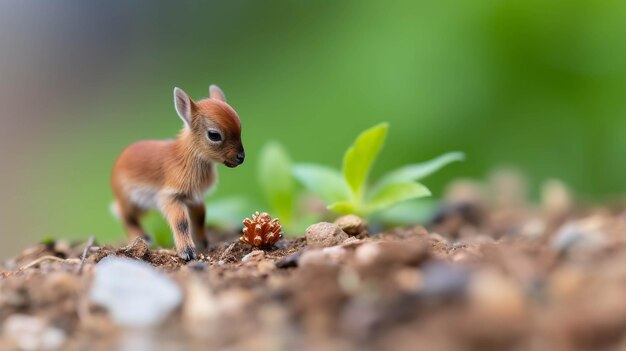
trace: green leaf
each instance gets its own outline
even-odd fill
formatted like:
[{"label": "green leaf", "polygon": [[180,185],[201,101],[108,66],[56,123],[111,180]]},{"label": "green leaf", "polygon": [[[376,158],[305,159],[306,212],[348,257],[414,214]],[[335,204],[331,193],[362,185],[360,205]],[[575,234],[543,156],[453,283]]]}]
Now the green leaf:
[{"label": "green leaf", "polygon": [[343,173],[346,181],[352,192],[355,202],[360,202],[363,195],[363,189],[366,183],[368,175],[372,165],[379,153],[385,140],[388,128],[388,123],[381,123],[361,133],[357,138],[354,143],[347,151],[344,157],[343,164]]},{"label": "green leaf", "polygon": [[461,161],[465,159],[464,153],[460,152],[449,152],[431,160],[422,163],[418,163],[405,166],[386,174],[386,175],[382,177],[375,186],[373,191],[376,192],[381,188],[392,183],[417,181],[437,171],[448,164],[457,161]]},{"label": "green leaf", "polygon": [[316,194],[327,204],[337,202],[348,200],[350,196],[349,191],[341,174],[337,170],[324,166],[312,164],[298,164],[293,167],[293,173],[296,179],[300,181],[308,190]]},{"label": "green leaf", "polygon": [[291,223],[293,215],[294,201],[294,182],[291,171],[291,161],[286,151],[280,143],[276,142],[270,142],[262,148],[259,159],[259,178],[262,189],[269,204],[276,213],[271,214],[274,217],[279,217],[281,221],[287,225]]},{"label": "green leaf", "polygon": [[56,240],[54,237],[50,236],[44,236],[40,241],[40,243],[47,246],[51,246],[55,244]]},{"label": "green leaf", "polygon": [[330,210],[337,212],[341,214],[358,214],[357,209],[355,208],[353,203],[349,201],[344,201],[340,202],[337,202],[332,204],[327,207]]},{"label": "green leaf", "polygon": [[366,207],[367,214],[378,211],[403,201],[421,197],[430,196],[431,192],[423,184],[412,182],[399,182],[397,183],[390,183],[382,187],[375,192],[373,192],[367,202]]}]

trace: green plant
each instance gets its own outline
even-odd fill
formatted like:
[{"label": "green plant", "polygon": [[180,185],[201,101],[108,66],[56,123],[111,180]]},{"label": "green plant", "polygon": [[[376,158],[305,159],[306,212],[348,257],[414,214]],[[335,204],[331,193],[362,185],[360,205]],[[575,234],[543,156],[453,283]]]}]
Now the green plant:
[{"label": "green plant", "polygon": [[259,158],[258,175],[259,184],[263,192],[266,202],[269,206],[268,212],[280,219],[285,235],[287,236],[300,235],[310,224],[320,220],[324,214],[304,208],[306,205],[305,199],[301,195],[301,188],[297,185],[292,172],[293,164],[285,148],[278,141],[269,141],[261,150]]},{"label": "green plant", "polygon": [[266,144],[261,150],[259,160],[259,182],[268,203],[272,210],[271,214],[279,218],[281,222],[285,227],[289,228],[293,225],[293,220],[295,200],[295,183],[291,171],[292,163],[287,152],[280,143],[273,141]]},{"label": "green plant", "polygon": [[343,214],[352,213],[367,217],[372,214],[404,201],[431,195],[430,190],[417,181],[435,172],[447,164],[464,159],[464,154],[460,152],[447,153],[427,162],[408,165],[388,173],[372,186],[368,186],[368,176],[371,168],[383,146],[388,129],[388,123],[381,123],[361,133],[345,153],[343,160],[342,172],[326,166],[314,164],[298,164],[293,167],[294,175],[307,189],[316,194],[328,204],[328,209]]}]

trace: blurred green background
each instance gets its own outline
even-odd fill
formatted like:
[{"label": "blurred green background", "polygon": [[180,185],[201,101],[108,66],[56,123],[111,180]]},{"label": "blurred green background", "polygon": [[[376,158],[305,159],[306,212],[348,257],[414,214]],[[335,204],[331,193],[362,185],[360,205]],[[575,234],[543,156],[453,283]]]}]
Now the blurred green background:
[{"label": "blurred green background", "polygon": [[109,171],[116,157],[126,145],[137,140],[174,137],[181,125],[172,105],[172,88],[179,85],[194,98],[206,97],[209,84],[218,83],[242,119],[247,162],[236,170],[219,166],[219,186],[212,198],[240,195],[263,203],[255,172],[259,148],[271,139],[282,142],[294,160],[316,162],[339,168],[343,152],[359,132],[381,121],[390,121],[391,129],[383,155],[375,166],[373,176],[406,163],[426,160],[450,150],[465,150],[468,161],[450,166],[425,181],[436,197],[455,176],[480,178],[497,165],[513,166],[525,172],[536,189],[538,182],[555,176],[566,181],[579,197],[601,200],[620,196],[626,188],[626,89],[626,1],[530,0],[486,1],[291,1],[112,1],[108,2],[58,1],[45,4],[12,0],[0,3],[0,74],[2,193],[3,246],[0,253],[5,256],[43,236],[82,238],[92,234],[107,240],[124,240],[122,228],[110,215]]}]

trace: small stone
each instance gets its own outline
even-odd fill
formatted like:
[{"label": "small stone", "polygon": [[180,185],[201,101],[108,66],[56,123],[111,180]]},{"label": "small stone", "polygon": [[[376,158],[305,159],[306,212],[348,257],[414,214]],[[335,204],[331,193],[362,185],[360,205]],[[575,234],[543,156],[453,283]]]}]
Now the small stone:
[{"label": "small stone", "polygon": [[467,224],[474,226],[480,225],[483,215],[480,208],[470,203],[444,203],[434,212],[428,221],[429,227],[438,232],[453,236],[457,236],[463,227]]},{"label": "small stone", "polygon": [[37,317],[19,314],[15,314],[8,317],[5,322],[3,331],[5,337],[13,341],[18,346],[20,350],[30,351],[49,350],[57,350],[62,346],[66,339],[66,335],[63,330],[49,325],[43,320]]},{"label": "small stone", "polygon": [[311,248],[320,248],[334,246],[340,244],[349,237],[338,225],[326,222],[321,222],[310,226],[306,230],[306,238],[307,246]]},{"label": "small stone", "polygon": [[276,260],[275,264],[277,268],[282,268],[280,269],[296,267],[298,266],[298,262],[303,253],[307,250],[306,249],[302,249],[290,255],[281,258],[277,260]]},{"label": "small stone", "polygon": [[512,169],[501,169],[493,172],[490,176],[489,182],[490,192],[493,198],[493,204],[497,207],[503,207],[507,208],[514,207],[518,207],[526,205],[528,201],[528,184],[526,177],[521,173]]},{"label": "small stone", "polygon": [[341,246],[345,247],[349,247],[351,246],[353,247],[359,245],[364,240],[353,236],[351,236],[342,243]]},{"label": "small stone", "polygon": [[205,271],[209,267],[208,263],[201,261],[191,261],[186,264],[187,265],[185,266],[194,271],[200,272]]},{"label": "small stone", "polygon": [[603,234],[596,228],[577,223],[567,223],[561,227],[553,238],[550,244],[555,251],[568,254],[576,250],[585,249],[597,249],[603,247],[606,242]]},{"label": "small stone", "polygon": [[338,218],[334,223],[340,227],[345,233],[351,236],[355,236],[363,234],[367,235],[366,230],[367,225],[365,221],[359,217],[355,215],[346,215]]},{"label": "small stone", "polygon": [[66,257],[69,257],[70,252],[72,248],[71,246],[72,246],[70,242],[66,240],[59,240],[55,242],[54,246],[54,250],[57,254],[61,254]]},{"label": "small stone", "polygon": [[523,225],[521,231],[521,235],[532,240],[539,239],[545,234],[546,230],[546,224],[542,220],[536,219],[532,219]]},{"label": "small stone", "polygon": [[470,279],[470,275],[469,271],[459,266],[439,261],[434,261],[425,264],[422,270],[422,278],[419,293],[425,297],[434,298],[459,297],[464,295]]},{"label": "small stone", "polygon": [[338,279],[338,283],[343,292],[347,294],[353,295],[358,293],[361,287],[362,283],[358,272],[351,268],[347,267],[342,267],[339,272]]},{"label": "small stone", "polygon": [[565,216],[573,209],[573,202],[571,193],[566,184],[561,181],[556,179],[552,179],[544,183],[541,190],[541,203],[545,213],[554,218]]},{"label": "small stone", "polygon": [[460,179],[452,182],[446,188],[444,198],[447,203],[467,203],[482,206],[487,203],[487,192],[484,185],[477,181],[466,179]]},{"label": "small stone", "polygon": [[475,274],[469,285],[469,296],[474,308],[486,317],[490,317],[499,320],[510,320],[523,317],[526,310],[526,305],[523,293],[519,284],[512,280],[495,271],[489,270],[485,270]]},{"label": "small stone", "polygon": [[291,242],[285,238],[283,237],[275,243],[273,247],[276,249],[282,250],[283,249],[287,249],[291,246]]},{"label": "small stone", "polygon": [[429,248],[425,240],[415,239],[410,240],[396,241],[371,242],[365,243],[356,248],[355,253],[355,258],[358,264],[362,266],[376,266],[385,267],[389,265],[406,265],[415,266],[422,262],[429,257]]},{"label": "small stone", "polygon": [[331,264],[330,263],[326,254],[320,249],[316,249],[314,250],[308,250],[302,254],[298,261],[298,267],[305,267],[323,265]]},{"label": "small stone", "polygon": [[200,279],[193,275],[187,284],[186,293],[186,297],[182,312],[183,317],[186,323],[193,326],[200,322],[204,322],[217,319],[219,312],[219,308],[217,300],[212,292],[207,285],[203,284]]},{"label": "small stone", "polygon": [[90,297],[93,302],[108,309],[114,322],[120,326],[135,327],[145,327],[154,326],[160,323],[177,307],[181,304],[183,295],[182,291],[179,286],[163,273],[144,262],[121,257],[107,256],[96,265],[94,279],[90,291]]},{"label": "small stone", "polygon": [[254,250],[242,257],[242,262],[247,263],[257,263],[264,259],[265,257],[265,252],[262,250]]},{"label": "small stone", "polygon": [[312,265],[337,265],[342,263],[345,261],[345,257],[347,253],[346,249],[340,246],[335,246],[331,247],[321,249],[308,250],[301,256],[299,262],[299,266],[304,267]]},{"label": "small stone", "polygon": [[381,250],[378,244],[372,242],[370,243],[365,243],[359,246],[355,251],[355,259],[360,265],[367,266],[374,264],[375,261]]}]

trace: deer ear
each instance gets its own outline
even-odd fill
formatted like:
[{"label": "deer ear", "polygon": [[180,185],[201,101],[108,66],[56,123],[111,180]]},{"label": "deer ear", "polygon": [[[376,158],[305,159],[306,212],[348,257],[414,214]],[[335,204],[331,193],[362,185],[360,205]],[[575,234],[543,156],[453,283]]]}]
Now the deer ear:
[{"label": "deer ear", "polygon": [[216,85],[211,85],[209,88],[209,97],[212,98],[226,102],[226,99],[224,94],[222,90]]},{"label": "deer ear", "polygon": [[192,113],[195,109],[195,104],[191,98],[181,89],[175,86],[174,91],[174,103],[176,111],[179,116],[183,121],[187,127],[190,127],[191,121]]}]

